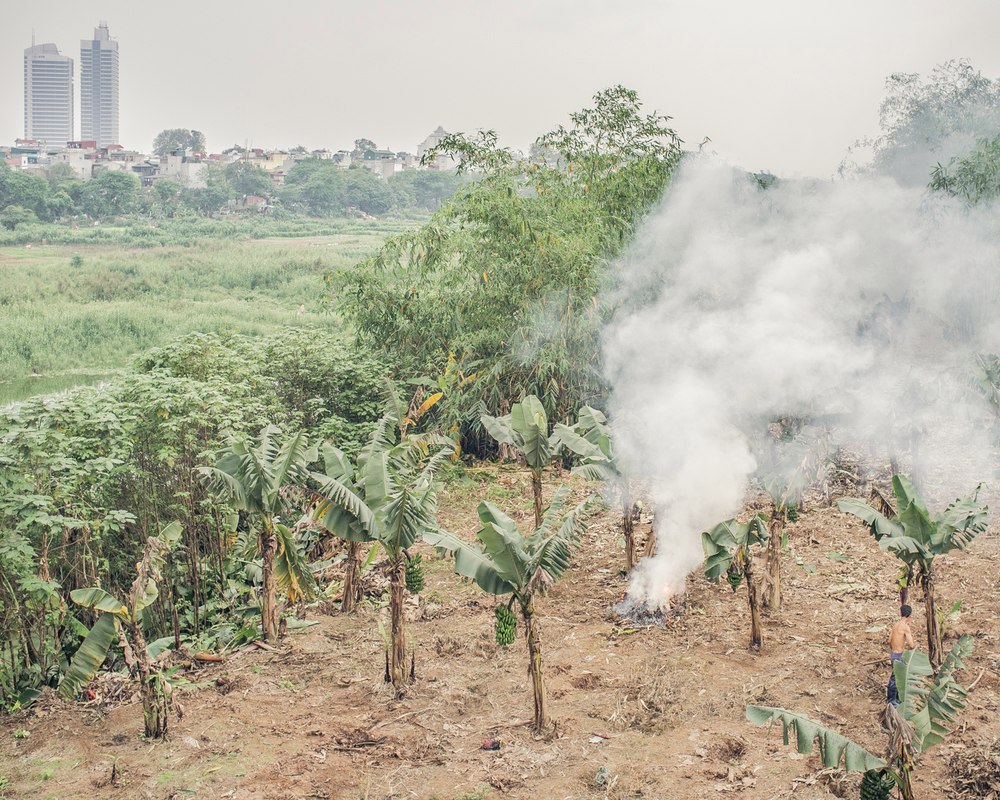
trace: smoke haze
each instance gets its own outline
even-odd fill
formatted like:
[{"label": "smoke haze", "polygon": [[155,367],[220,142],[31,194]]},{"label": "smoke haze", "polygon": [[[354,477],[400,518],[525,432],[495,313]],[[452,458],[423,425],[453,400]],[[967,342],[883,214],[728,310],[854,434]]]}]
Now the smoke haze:
[{"label": "smoke haze", "polygon": [[973,352],[997,350],[998,227],[986,209],[969,209],[883,177],[863,177],[839,182],[785,181],[763,190],[747,173],[706,157],[686,160],[658,209],[651,213],[617,266],[617,315],[604,334],[604,361],[613,391],[610,408],[618,452],[628,473],[645,481],[656,510],[657,554],[634,570],[629,596],[657,605],[667,588],[681,590],[685,576],[702,562],[700,532],[739,512],[755,463],[748,437],[780,415],[819,417],[833,424],[833,443],[887,460],[887,453],[901,454],[904,467],[917,468],[934,500],[966,494],[989,477],[992,459],[989,411],[968,389],[967,369]]}]

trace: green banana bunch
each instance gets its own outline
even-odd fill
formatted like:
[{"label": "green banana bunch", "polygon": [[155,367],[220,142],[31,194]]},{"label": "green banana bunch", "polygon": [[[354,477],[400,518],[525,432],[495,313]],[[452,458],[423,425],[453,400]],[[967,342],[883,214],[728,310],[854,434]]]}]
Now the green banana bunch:
[{"label": "green banana bunch", "polygon": [[893,780],[882,771],[873,770],[869,770],[865,772],[861,782],[860,793],[861,800],[889,800],[891,791],[895,784]]},{"label": "green banana bunch", "polygon": [[504,605],[499,605],[495,611],[495,638],[498,645],[506,647],[513,643],[515,639],[516,629],[516,618],[512,610]]},{"label": "green banana bunch", "polygon": [[412,594],[419,594],[424,587],[425,583],[424,570],[421,564],[422,558],[422,554],[418,554],[412,557],[406,556],[405,569],[405,581],[406,589]]}]

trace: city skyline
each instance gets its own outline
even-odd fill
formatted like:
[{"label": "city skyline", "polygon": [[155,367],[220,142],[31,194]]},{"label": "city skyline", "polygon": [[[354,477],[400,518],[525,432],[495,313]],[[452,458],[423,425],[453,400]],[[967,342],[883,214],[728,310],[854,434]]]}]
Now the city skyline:
[{"label": "city skyline", "polygon": [[[971,0],[941,16],[931,0],[891,0],[875,5],[849,0],[828,11],[788,0],[767,0],[751,5],[716,0],[698,6],[641,0],[617,7],[594,0],[513,0],[501,8],[452,0],[426,0],[418,4],[374,0],[363,6],[339,6],[300,0],[280,9],[261,2],[199,4],[178,0],[167,13],[151,13],[123,0],[52,0],[42,13],[22,3],[8,11],[0,35],[0,52],[22,51],[34,28],[41,40],[57,42],[63,51],[97,20],[106,19],[129,55],[121,80],[121,145],[147,151],[159,130],[181,127],[203,130],[212,152],[236,145],[340,149],[365,136],[385,148],[410,151],[438,124],[451,131],[497,130],[502,143],[525,151],[537,135],[567,120],[569,113],[587,105],[594,92],[619,82],[637,90],[647,110],[668,114],[689,148],[709,138],[707,147],[740,166],[784,174],[832,175],[855,139],[878,133],[878,112],[888,76],[899,71],[928,75],[938,63],[965,57],[988,78],[1000,75],[1000,58],[990,35],[1000,21],[1000,5]],[[20,76],[9,60],[0,73],[0,142],[20,136]]]}]

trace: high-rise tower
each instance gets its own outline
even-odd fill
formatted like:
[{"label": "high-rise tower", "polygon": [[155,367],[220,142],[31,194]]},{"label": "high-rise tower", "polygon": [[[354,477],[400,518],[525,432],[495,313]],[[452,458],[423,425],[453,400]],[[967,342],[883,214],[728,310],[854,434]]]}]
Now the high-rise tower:
[{"label": "high-rise tower", "polygon": [[63,146],[74,137],[73,60],[67,56],[60,55],[57,46],[51,42],[26,48],[24,52],[24,103],[25,137],[42,141],[48,144]]},{"label": "high-rise tower", "polygon": [[96,140],[98,147],[105,147],[111,144],[119,144],[119,61],[118,42],[110,37],[107,23],[103,22],[95,29],[93,40],[81,40],[81,140]]}]

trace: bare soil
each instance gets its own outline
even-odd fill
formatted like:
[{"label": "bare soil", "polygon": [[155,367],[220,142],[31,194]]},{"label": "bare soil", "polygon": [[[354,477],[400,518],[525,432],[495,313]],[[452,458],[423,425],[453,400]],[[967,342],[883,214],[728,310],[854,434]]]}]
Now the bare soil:
[{"label": "bare soil", "polygon": [[[184,717],[173,721],[167,742],[143,742],[140,705],[129,699],[72,703],[48,696],[36,707],[0,724],[0,798],[225,798],[366,800],[516,798],[800,798],[857,797],[859,778],[822,770],[817,756],[802,756],[782,743],[780,731],[757,729],[743,718],[747,703],[785,706],[806,713],[879,753],[885,745],[879,719],[887,677],[886,640],[897,611],[896,560],[880,552],[858,521],[823,505],[811,505],[789,529],[782,563],[785,606],[765,619],[764,651],[756,656],[747,651],[749,623],[744,586],[735,593],[696,574],[688,579],[685,610],[668,628],[632,629],[608,611],[624,592],[619,519],[613,510],[594,518],[571,573],[539,602],[547,683],[556,732],[538,739],[525,726],[532,712],[523,631],[507,651],[493,643],[493,599],[451,573],[451,564],[426,551],[427,586],[410,608],[409,636],[416,651],[416,682],[404,700],[393,699],[383,682],[383,647],[378,623],[387,613],[374,602],[346,617],[326,602],[308,610],[309,628],[290,632],[275,652],[253,648],[188,672],[187,678],[204,686],[181,695]],[[965,751],[981,750],[1000,737],[1000,629],[996,607],[1000,544],[993,530],[964,552],[939,560],[939,605],[965,604],[948,626],[949,642],[962,632],[976,636],[975,652],[964,675],[966,685],[978,679],[953,736],[923,757],[915,775],[920,798],[956,797],[947,763]],[[530,492],[525,474],[512,468],[482,468],[448,487],[441,502],[444,527],[471,537],[477,500],[487,497],[530,524]],[[919,646],[925,648],[921,599],[915,597],[913,627]],[[499,750],[483,750],[484,740],[499,740]]]}]

